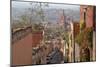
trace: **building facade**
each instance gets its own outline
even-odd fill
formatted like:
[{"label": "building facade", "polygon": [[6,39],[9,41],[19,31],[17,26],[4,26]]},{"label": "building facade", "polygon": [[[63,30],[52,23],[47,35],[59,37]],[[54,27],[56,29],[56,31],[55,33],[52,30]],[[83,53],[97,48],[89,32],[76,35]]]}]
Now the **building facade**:
[{"label": "building facade", "polygon": [[93,33],[92,38],[92,43],[93,41],[92,45],[93,45],[91,49],[89,46],[90,52],[90,59],[91,61],[95,61],[96,59],[96,39],[95,41],[96,37],[96,6],[92,6],[88,5],[89,6],[83,5],[81,5],[80,8],[80,22],[81,20],[84,24],[85,22],[85,29],[86,29],[90,28],[94,30],[93,31],[92,35]]},{"label": "building facade", "polygon": [[27,27],[25,28],[21,29],[23,28],[13,31],[12,34],[12,43],[11,45],[12,49],[12,53],[11,51],[12,55],[12,63],[13,67],[15,65],[28,65],[32,64],[32,43],[33,45],[32,36],[32,32],[31,27]]},{"label": "building facade", "polygon": [[89,6],[81,5],[80,8],[80,21],[86,22],[85,23],[86,27],[88,28],[89,27],[93,27],[95,31],[96,25],[96,6],[92,6],[88,5]]}]

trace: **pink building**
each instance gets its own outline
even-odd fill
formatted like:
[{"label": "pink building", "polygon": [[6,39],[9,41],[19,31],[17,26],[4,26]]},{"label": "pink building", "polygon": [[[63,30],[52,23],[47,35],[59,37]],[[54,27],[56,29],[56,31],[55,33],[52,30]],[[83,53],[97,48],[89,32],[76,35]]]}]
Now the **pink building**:
[{"label": "pink building", "polygon": [[80,21],[84,21],[86,25],[86,27],[93,27],[95,31],[96,19],[96,7],[94,6],[87,5],[89,6],[85,5],[87,6],[83,5],[81,5],[80,8]]},{"label": "pink building", "polygon": [[12,62],[11,60],[12,64],[13,65],[15,65],[13,66],[18,65],[28,65],[32,64],[32,43],[33,45],[32,36],[32,32],[31,27],[26,27],[26,28],[15,30],[17,31],[12,32],[12,44],[11,45],[12,49],[11,54],[12,52]]}]

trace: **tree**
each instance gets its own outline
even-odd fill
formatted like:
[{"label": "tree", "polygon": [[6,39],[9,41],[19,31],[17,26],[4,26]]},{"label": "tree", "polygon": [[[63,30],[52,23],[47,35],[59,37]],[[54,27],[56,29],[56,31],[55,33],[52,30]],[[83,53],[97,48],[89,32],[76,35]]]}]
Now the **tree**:
[{"label": "tree", "polygon": [[80,30],[82,31],[85,27],[85,23],[82,19],[80,22]]},{"label": "tree", "polygon": [[26,14],[24,14],[20,16],[20,23],[24,26],[29,25],[29,16]]},{"label": "tree", "polygon": [[43,25],[41,24],[43,23],[35,23],[32,29],[34,30],[32,31],[40,31],[44,29]]},{"label": "tree", "polygon": [[75,40],[79,45],[80,47],[83,41],[83,39],[85,35],[85,33],[83,31],[81,32],[76,36]]},{"label": "tree", "polygon": [[92,48],[93,47],[92,43],[93,39],[93,28],[92,27],[91,28],[87,28],[86,27],[85,32],[87,32],[86,35],[89,46],[90,47]]},{"label": "tree", "polygon": [[[93,34],[93,28],[86,28],[80,32],[75,39],[75,41],[79,44],[80,48],[80,57],[81,61],[89,61],[90,59],[90,51],[93,46],[92,44]],[[89,48],[90,48],[90,49],[89,50]]]},{"label": "tree", "polygon": [[[41,22],[45,21],[45,17],[46,18],[44,14],[43,7],[48,7],[49,6],[48,3],[44,3],[40,2],[36,3],[32,2],[30,3],[31,7],[30,9],[31,11],[31,18],[33,14],[33,9],[35,11],[36,15],[40,17],[41,21],[39,22]],[[32,19],[33,18],[29,19],[32,20]]]}]

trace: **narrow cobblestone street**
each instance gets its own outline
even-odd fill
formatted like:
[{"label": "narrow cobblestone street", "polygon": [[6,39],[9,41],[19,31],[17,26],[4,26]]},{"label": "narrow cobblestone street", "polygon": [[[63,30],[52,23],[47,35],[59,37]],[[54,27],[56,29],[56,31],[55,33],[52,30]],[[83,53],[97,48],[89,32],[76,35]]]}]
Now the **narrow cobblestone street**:
[{"label": "narrow cobblestone street", "polygon": [[55,48],[56,49],[52,51],[47,57],[47,64],[56,64],[64,62],[63,61],[63,54],[59,49]]}]

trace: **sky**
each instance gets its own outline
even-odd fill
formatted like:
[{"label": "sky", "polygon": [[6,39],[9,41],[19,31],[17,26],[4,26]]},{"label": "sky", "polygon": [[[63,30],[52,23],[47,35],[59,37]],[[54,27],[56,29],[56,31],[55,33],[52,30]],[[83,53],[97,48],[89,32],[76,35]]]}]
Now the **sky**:
[{"label": "sky", "polygon": [[[81,5],[77,5],[67,4],[59,4],[49,3],[49,7],[47,8],[51,8],[62,9],[75,9],[79,10],[80,6]],[[12,1],[12,7],[23,8],[31,7],[30,4],[30,2],[17,1]],[[33,7],[35,3],[36,5],[36,2],[34,2],[33,5]]]},{"label": "sky", "polygon": [[[57,3],[49,3],[48,5],[49,5],[49,7],[43,7],[43,9],[50,9],[50,10],[47,11],[47,13],[46,13],[47,15],[46,16],[48,17],[49,20],[51,21],[52,20],[52,22],[57,22],[58,19],[57,18],[59,18],[60,14],[58,14],[59,13],[59,11],[57,11],[55,9],[58,9],[58,10],[61,9],[62,10],[62,9],[65,9],[66,12],[67,12],[67,14],[69,16],[69,13],[71,17],[73,15],[73,17],[75,20],[79,20],[79,14],[80,14],[79,11],[80,11],[80,5],[72,5],[72,4],[57,4]],[[12,12],[14,13],[12,14],[13,16],[21,15],[22,13],[24,13],[24,10],[26,8],[26,9],[32,7],[30,4],[31,2],[28,2],[28,1],[12,1],[12,6],[13,7],[12,10],[13,10]],[[34,6],[37,5],[37,2],[33,2],[33,8]],[[52,11],[51,9],[53,9]],[[69,9],[71,9],[70,11]],[[73,13],[71,13],[72,11]],[[22,11],[20,12],[20,11]],[[39,3],[38,3],[39,4]],[[42,3],[43,4],[43,3]],[[38,5],[39,6],[39,5]],[[24,8],[24,9],[23,9]],[[54,10],[55,10],[55,11]],[[74,11],[73,11],[74,10]],[[19,11],[19,12],[18,11]],[[56,12],[55,11],[56,11]],[[71,13],[71,14],[70,13]],[[52,17],[53,16],[53,17]]]}]

